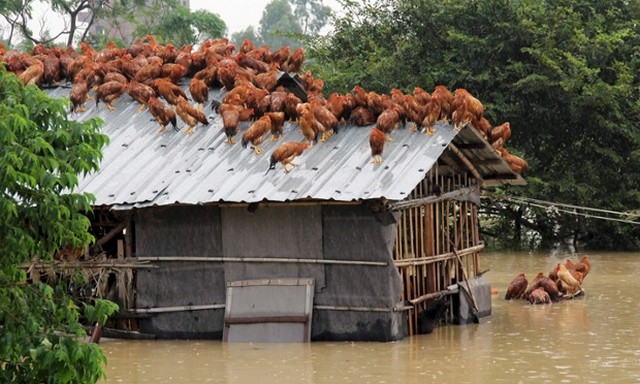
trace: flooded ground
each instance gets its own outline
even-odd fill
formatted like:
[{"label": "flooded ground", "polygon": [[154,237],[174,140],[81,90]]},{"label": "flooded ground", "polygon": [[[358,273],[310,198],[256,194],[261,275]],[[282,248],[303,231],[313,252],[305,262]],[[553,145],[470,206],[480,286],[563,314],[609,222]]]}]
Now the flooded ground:
[{"label": "flooded ground", "polygon": [[544,306],[534,306],[522,301],[505,301],[503,297],[507,283],[521,271],[531,280],[538,272],[548,273],[558,262],[565,260],[567,255],[487,253],[484,257],[481,269],[489,268],[488,277],[499,294],[493,297],[493,314],[480,324],[438,327],[432,334],[413,337],[395,343],[339,342],[316,342],[309,344],[225,344],[219,341],[143,341],[103,340],[101,344],[108,358],[106,383],[338,383],[591,383],[640,383],[640,304],[639,297],[640,253],[591,253],[592,269],[584,284],[585,297]]}]

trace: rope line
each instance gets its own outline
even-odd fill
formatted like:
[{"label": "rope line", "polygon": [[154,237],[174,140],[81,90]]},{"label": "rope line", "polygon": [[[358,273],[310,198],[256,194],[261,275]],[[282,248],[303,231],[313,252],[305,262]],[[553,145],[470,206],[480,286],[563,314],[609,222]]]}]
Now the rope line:
[{"label": "rope line", "polygon": [[636,217],[640,216],[639,214],[624,212],[614,211],[596,208],[547,201],[531,198],[496,195],[489,193],[481,197],[485,198],[506,201],[521,204],[523,204],[544,209],[554,209],[558,212],[589,218],[620,222],[630,224],[640,225],[640,222],[634,221],[637,219],[628,219],[609,217],[582,212],[578,212],[577,210],[601,213],[621,216],[626,217]]}]

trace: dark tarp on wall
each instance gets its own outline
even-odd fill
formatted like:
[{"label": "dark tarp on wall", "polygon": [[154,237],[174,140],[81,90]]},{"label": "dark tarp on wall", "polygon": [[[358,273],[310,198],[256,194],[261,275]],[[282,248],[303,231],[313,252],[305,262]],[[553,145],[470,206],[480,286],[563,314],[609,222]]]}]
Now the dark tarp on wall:
[{"label": "dark tarp on wall", "polygon": [[[136,237],[136,252],[138,257],[182,256],[212,256],[221,254],[221,236],[220,209],[212,206],[180,206],[138,210],[135,217]],[[140,269],[137,273],[136,285],[137,295],[137,307],[146,308],[211,304],[225,304],[225,285],[223,267],[221,263],[154,261],[155,269]],[[205,310],[199,311],[160,313],[139,322],[141,332],[152,333],[164,338],[187,338],[196,335],[201,338],[220,338],[222,334],[222,326],[211,326],[222,323],[225,310]]]},{"label": "dark tarp on wall", "polygon": [[[318,206],[302,206],[260,207],[252,213],[245,208],[222,208],[221,213],[223,226],[222,235],[223,253],[225,257],[287,258],[291,259],[323,259],[322,242],[322,207]],[[225,281],[277,278],[313,278],[317,291],[325,286],[325,272],[323,264],[288,263],[232,263],[225,263]]]},{"label": "dark tarp on wall", "polygon": [[[365,205],[317,205],[283,206],[260,206],[254,211],[245,207],[179,206],[143,209],[136,214],[137,256],[157,256],[242,257],[369,261],[386,262],[387,266],[257,262],[152,262],[160,268],[139,271],[137,282],[137,308],[146,308],[191,305],[225,304],[225,282],[252,279],[297,278],[313,278],[316,284],[315,305],[330,306],[370,307],[382,310],[369,312],[320,309],[313,310],[312,340],[397,340],[406,336],[406,313],[391,310],[400,302],[402,289],[400,276],[393,263],[392,254],[396,229],[395,218],[389,214],[374,214]],[[224,309],[210,309],[197,311],[161,313],[140,321],[141,331],[155,334],[161,338],[221,338]]]}]

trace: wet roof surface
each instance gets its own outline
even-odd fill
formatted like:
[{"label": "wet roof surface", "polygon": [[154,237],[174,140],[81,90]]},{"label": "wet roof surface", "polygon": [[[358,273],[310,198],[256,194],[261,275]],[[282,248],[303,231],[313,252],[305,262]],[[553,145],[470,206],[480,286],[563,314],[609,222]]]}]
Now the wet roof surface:
[{"label": "wet roof surface", "polygon": [[[275,170],[268,172],[270,154],[283,141],[302,141],[303,137],[295,123],[285,122],[283,139],[276,141],[264,140],[262,153],[257,155],[248,147],[243,149],[239,142],[249,123],[242,123],[234,145],[226,144],[221,117],[208,106],[204,109],[211,123],[207,126],[197,125],[192,135],[184,135],[186,125],[178,118],[179,132],[174,131],[170,125],[163,133],[147,109],[139,113],[139,104],[125,94],[114,103],[116,111],[109,111],[103,103],[96,107],[93,101],[87,102],[87,112],[70,115],[73,119],[82,120],[96,116],[104,120],[102,131],[110,137],[110,143],[104,148],[100,171],[80,179],[78,191],[92,193],[96,198],[95,206],[112,206],[121,209],[159,205],[184,204],[202,204],[216,202],[249,203],[263,201],[281,202],[308,199],[344,201],[352,201],[384,197],[389,200],[403,200],[423,178],[457,134],[465,139],[462,143],[472,141],[476,156],[492,156],[499,160],[490,168],[481,170],[481,174],[512,174],[508,165],[492,152],[488,143],[482,148],[482,140],[468,127],[458,133],[448,124],[438,123],[434,136],[410,131],[408,125],[392,132],[393,141],[385,144],[382,164],[372,164],[369,143],[370,127],[341,126],[339,132],[323,143],[319,142],[293,161],[300,165],[287,174],[278,163]],[[68,97],[69,88],[60,87],[46,92],[55,97]],[[209,99],[221,99],[222,93],[218,90],[211,90]]]}]

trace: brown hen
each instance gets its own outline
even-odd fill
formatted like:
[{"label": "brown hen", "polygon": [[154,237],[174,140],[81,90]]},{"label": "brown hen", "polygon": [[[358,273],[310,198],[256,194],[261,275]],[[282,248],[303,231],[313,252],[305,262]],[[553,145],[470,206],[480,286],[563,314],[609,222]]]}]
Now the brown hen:
[{"label": "brown hen", "polygon": [[188,135],[189,134],[193,133],[193,128],[199,123],[200,123],[206,126],[209,122],[206,115],[199,109],[190,104],[185,98],[180,96],[177,101],[176,108],[176,114],[188,125],[188,129],[184,133]]},{"label": "brown hen", "polygon": [[265,115],[260,118],[253,123],[245,132],[242,137],[241,144],[245,149],[250,141],[253,146],[253,148],[256,155],[259,155],[262,151],[260,146],[263,142],[266,135],[272,128],[272,122],[269,116]]},{"label": "brown hen", "polygon": [[294,167],[299,166],[292,161],[298,156],[302,154],[306,149],[311,147],[310,143],[300,142],[285,142],[280,145],[272,154],[270,158],[270,163],[268,171],[274,169],[277,163],[280,162],[283,166],[285,173],[291,172],[287,167],[288,164]]},{"label": "brown hen", "polygon": [[383,162],[382,154],[384,149],[385,137],[384,133],[376,127],[372,127],[370,134],[369,142],[371,150],[372,159],[372,163],[379,164]]},{"label": "brown hen", "polygon": [[167,125],[171,123],[173,126],[174,130],[178,130],[177,126],[177,122],[176,115],[173,109],[164,104],[161,100],[157,99],[154,95],[149,98],[148,105],[149,111],[154,118],[161,126],[160,130],[161,132],[165,130]]}]

